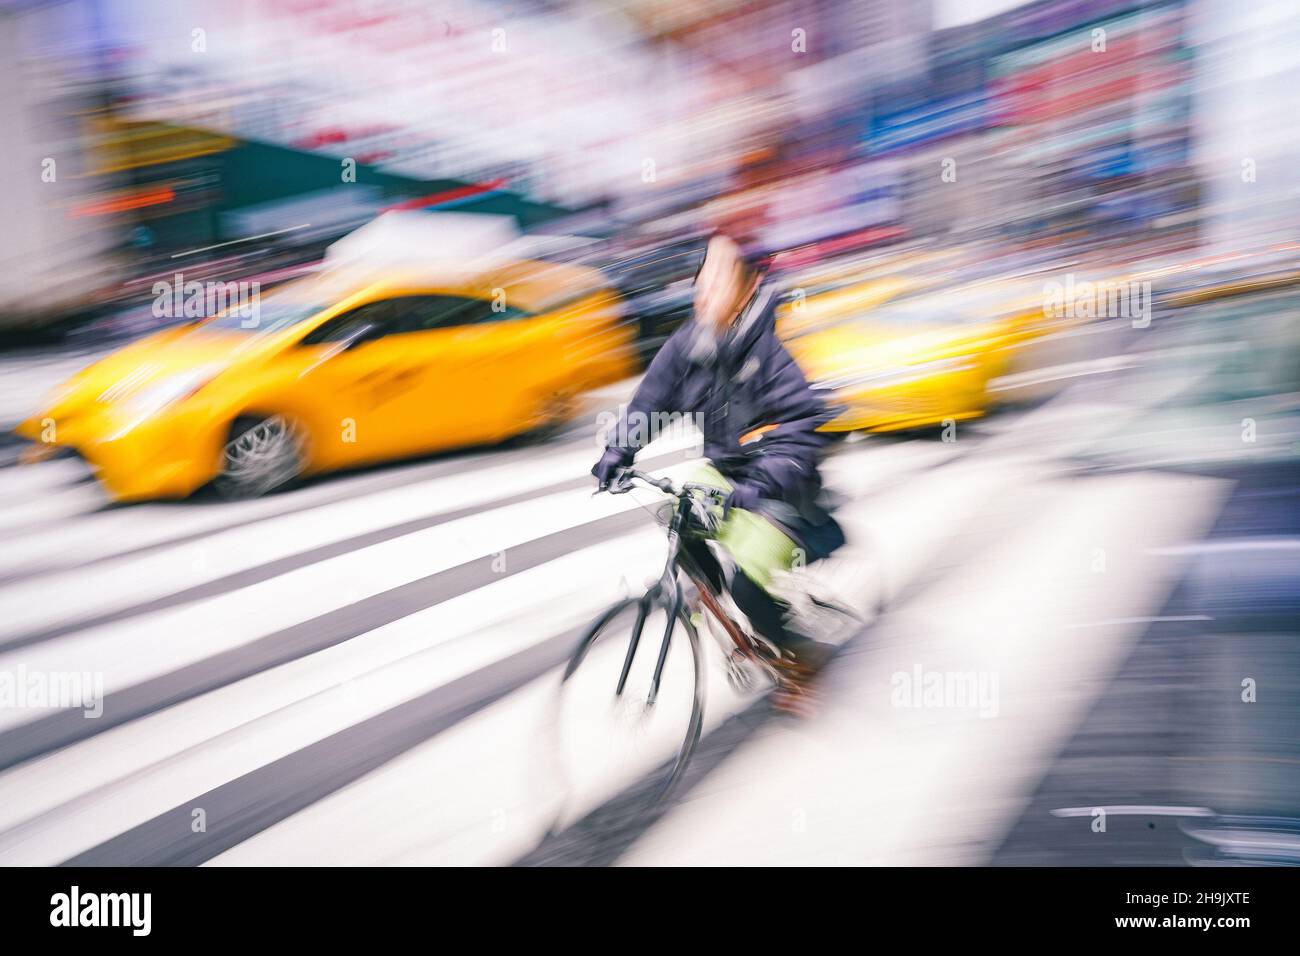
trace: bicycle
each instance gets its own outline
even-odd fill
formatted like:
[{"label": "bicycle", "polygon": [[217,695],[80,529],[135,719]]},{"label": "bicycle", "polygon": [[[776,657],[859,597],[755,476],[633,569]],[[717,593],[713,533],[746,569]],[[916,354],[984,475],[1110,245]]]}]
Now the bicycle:
[{"label": "bicycle", "polygon": [[[717,533],[729,492],[703,483],[687,482],[678,487],[669,479],[626,468],[610,483],[610,494],[628,493],[638,481],[670,497],[660,515],[667,529],[668,552],[663,571],[641,596],[621,599],[600,615],[584,632],[561,677],[555,717],[557,756],[573,741],[564,739],[565,704],[577,701],[580,713],[569,733],[587,729],[606,707],[616,723],[633,727],[633,740],[609,745],[606,755],[592,753],[599,740],[581,757],[596,770],[597,778],[585,794],[589,798],[611,797],[633,784],[647,805],[665,800],[681,779],[700,740],[705,700],[705,653],[699,637],[699,625],[704,622],[723,652],[728,681],[735,692],[746,695],[766,685],[796,692],[798,666],[776,646],[742,626],[725,606],[732,601],[723,589],[714,589],[711,577],[684,545],[688,537],[709,538]],[[854,612],[832,602],[814,599],[822,609],[862,622]],[[658,647],[644,654],[642,638],[653,621],[652,634],[662,634]],[[623,630],[619,622],[631,617],[631,630]],[[630,764],[620,772],[612,767],[620,760]],[[686,641],[673,641],[680,630]],[[570,790],[576,789],[569,771]]]}]

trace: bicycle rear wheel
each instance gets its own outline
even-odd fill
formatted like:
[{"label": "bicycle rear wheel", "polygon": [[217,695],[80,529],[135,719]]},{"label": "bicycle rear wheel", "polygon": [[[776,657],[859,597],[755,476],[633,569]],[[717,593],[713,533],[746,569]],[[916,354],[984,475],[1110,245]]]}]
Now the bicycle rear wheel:
[{"label": "bicycle rear wheel", "polygon": [[[669,600],[648,594],[640,599],[627,599],[611,607],[589,627],[564,670],[555,704],[552,747],[562,796],[556,827],[567,825],[615,798],[640,812],[665,799],[681,777],[698,742],[702,723],[705,685],[704,662],[697,631],[680,608],[671,607]],[[652,695],[656,670],[659,674],[658,690]]]}]

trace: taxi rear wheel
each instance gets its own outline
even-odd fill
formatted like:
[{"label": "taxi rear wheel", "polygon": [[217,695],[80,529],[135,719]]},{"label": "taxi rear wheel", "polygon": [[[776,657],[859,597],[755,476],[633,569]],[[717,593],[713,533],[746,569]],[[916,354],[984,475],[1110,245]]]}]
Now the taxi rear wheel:
[{"label": "taxi rear wheel", "polygon": [[240,417],[233,422],[222,454],[221,469],[214,482],[215,489],[224,497],[233,499],[258,497],[289,485],[302,473],[305,462],[305,439],[301,431],[292,421],[280,415]]}]

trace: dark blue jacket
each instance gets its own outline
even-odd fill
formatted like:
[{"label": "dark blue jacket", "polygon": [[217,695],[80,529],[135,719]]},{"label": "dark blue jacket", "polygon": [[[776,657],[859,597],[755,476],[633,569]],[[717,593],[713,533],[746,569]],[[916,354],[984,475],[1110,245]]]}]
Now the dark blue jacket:
[{"label": "dark blue jacket", "polygon": [[[614,437],[628,460],[652,435],[628,424],[655,420],[655,413],[691,414],[704,433],[704,454],[729,480],[753,485],[762,500],[755,509],[781,525],[807,551],[810,561],[823,557],[844,542],[842,533],[822,503],[818,464],[832,436],[817,429],[835,415],[809,383],[775,333],[776,296],[770,287],[761,286],[722,341],[690,319],[671,336],[653,360],[626,411],[627,418]],[[758,440],[741,445],[739,439],[755,428],[776,425]]]}]

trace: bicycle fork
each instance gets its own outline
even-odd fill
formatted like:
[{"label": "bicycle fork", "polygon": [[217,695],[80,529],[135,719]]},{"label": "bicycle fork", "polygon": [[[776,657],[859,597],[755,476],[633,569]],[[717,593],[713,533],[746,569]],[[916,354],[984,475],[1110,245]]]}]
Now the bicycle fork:
[{"label": "bicycle fork", "polygon": [[[680,609],[682,599],[680,589],[673,587],[667,606],[668,614],[664,632],[649,690],[647,704],[651,706],[655,704],[673,632]],[[638,606],[636,619],[617,685],[616,696],[622,695],[637,652],[641,635],[655,591],[640,599]]]},{"label": "bicycle fork", "polygon": [[668,652],[672,635],[680,608],[682,597],[680,588],[675,583],[669,600],[667,621],[648,697],[648,705],[653,706],[656,701],[662,673]]},{"label": "bicycle fork", "polygon": [[667,590],[669,597],[666,603],[667,617],[665,628],[647,698],[647,706],[655,705],[675,625],[682,606],[682,591],[674,573],[674,559],[679,541],[675,527],[669,533],[670,554],[663,576],[656,586],[646,593],[638,604],[636,619],[616,690],[616,695],[621,697],[637,651],[641,635],[651,603]]}]

